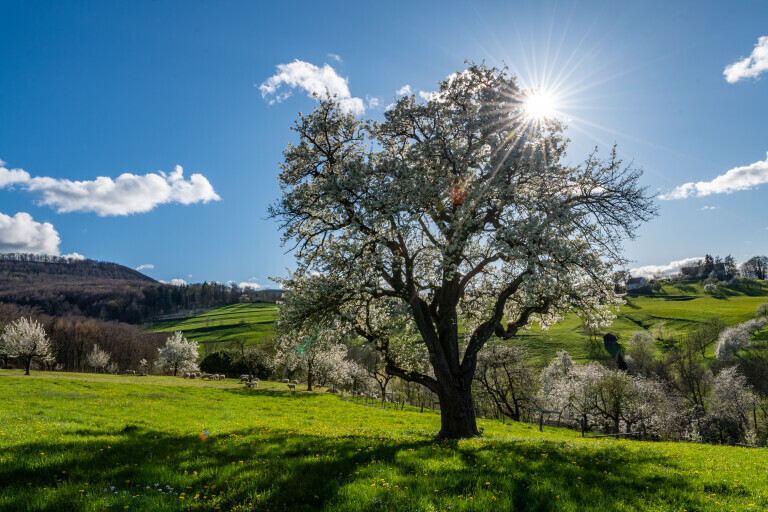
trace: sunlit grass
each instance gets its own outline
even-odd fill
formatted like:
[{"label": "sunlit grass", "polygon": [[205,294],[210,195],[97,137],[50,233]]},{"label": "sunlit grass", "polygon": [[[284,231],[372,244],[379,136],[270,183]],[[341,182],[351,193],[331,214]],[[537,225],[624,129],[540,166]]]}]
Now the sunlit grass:
[{"label": "sunlit grass", "polygon": [[768,508],[767,450],[603,439],[582,439],[572,431],[546,428],[543,434],[528,425],[479,420],[484,438],[458,442],[435,442],[432,437],[440,425],[436,412],[387,409],[322,393],[288,392],[281,383],[262,383],[258,391],[243,389],[233,381],[211,382],[173,378],[41,373],[24,378],[19,371],[0,371],[0,389],[5,397],[0,406],[0,510],[100,511],[105,510],[375,510],[762,510]]},{"label": "sunlit grass", "polygon": [[239,338],[249,341],[256,341],[274,336],[273,324],[277,314],[277,308],[274,304],[266,303],[245,303],[221,307],[189,319],[155,322],[151,327],[153,331],[171,333],[175,331],[182,331],[189,340],[217,342],[228,341]]},{"label": "sunlit grass", "polygon": [[[666,284],[659,292],[626,296],[626,304],[620,308],[612,325],[600,330],[601,335],[608,331],[618,335],[620,344],[625,342],[637,330],[663,328],[667,335],[683,334],[693,327],[714,317],[720,318],[730,326],[753,318],[756,307],[763,302],[768,302],[768,284],[749,282],[728,288],[722,288],[714,295],[706,294],[701,283]],[[571,315],[544,332],[536,326],[521,335],[518,339],[545,365],[560,350],[567,350],[576,360],[583,361],[595,358],[595,354],[604,355],[601,336],[593,343],[583,329],[580,321],[576,315]]]}]

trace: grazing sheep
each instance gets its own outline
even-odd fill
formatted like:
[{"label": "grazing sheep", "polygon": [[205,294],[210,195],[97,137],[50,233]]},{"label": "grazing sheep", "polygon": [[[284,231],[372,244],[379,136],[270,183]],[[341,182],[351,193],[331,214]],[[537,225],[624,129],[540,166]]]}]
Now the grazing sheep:
[{"label": "grazing sheep", "polygon": [[245,387],[248,388],[257,388],[258,386],[258,382],[245,382]]},{"label": "grazing sheep", "polygon": [[195,379],[196,377],[196,373],[190,373],[189,376],[190,374],[189,378],[191,379]]},{"label": "grazing sheep", "polygon": [[286,384],[290,382],[288,379],[284,379],[283,378],[282,383],[286,383]]},{"label": "grazing sheep", "polygon": [[251,379],[251,380],[257,382],[261,382],[259,381],[261,380],[256,377],[252,375],[251,376],[250,375]]},{"label": "grazing sheep", "polygon": [[339,390],[335,388],[331,387],[326,390],[326,393],[331,393],[338,394],[339,392]]},{"label": "grazing sheep", "polygon": [[126,373],[128,375],[135,375],[136,373],[136,371],[134,370],[126,370],[125,374]]},{"label": "grazing sheep", "polygon": [[291,390],[295,390],[296,386],[296,384],[292,383],[287,383],[288,388]]},{"label": "grazing sheep", "polygon": [[244,374],[243,374],[239,376],[239,380],[242,382],[250,381],[249,380],[249,376]]},{"label": "grazing sheep", "polygon": [[190,374],[189,372],[185,372],[183,375],[183,378],[188,379],[190,378]]},{"label": "grazing sheep", "polygon": [[299,384],[299,381],[297,380],[291,380],[291,383],[295,384]]}]

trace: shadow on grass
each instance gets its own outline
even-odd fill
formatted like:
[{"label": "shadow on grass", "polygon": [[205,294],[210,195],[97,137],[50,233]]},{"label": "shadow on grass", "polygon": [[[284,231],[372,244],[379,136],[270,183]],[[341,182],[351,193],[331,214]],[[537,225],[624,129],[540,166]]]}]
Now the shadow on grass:
[{"label": "shadow on grass", "polygon": [[81,430],[82,439],[63,442],[47,439],[15,446],[12,453],[0,450],[0,458],[9,462],[0,466],[0,480],[5,485],[0,510],[78,511],[83,510],[187,510],[210,510],[252,506],[256,510],[286,511],[305,510],[425,510],[429,509],[484,510],[492,503],[508,510],[558,510],[567,502],[572,510],[609,510],[611,504],[621,503],[628,509],[645,510],[650,494],[661,491],[664,503],[689,506],[686,496],[693,491],[691,480],[666,472],[643,478],[635,468],[647,465],[674,466],[674,462],[658,456],[633,454],[618,442],[574,444],[534,440],[506,441],[439,442],[424,440],[378,438],[360,434],[334,436],[322,433],[301,435],[266,428],[244,429],[204,439],[195,435],[174,435],[131,424],[117,431]]}]

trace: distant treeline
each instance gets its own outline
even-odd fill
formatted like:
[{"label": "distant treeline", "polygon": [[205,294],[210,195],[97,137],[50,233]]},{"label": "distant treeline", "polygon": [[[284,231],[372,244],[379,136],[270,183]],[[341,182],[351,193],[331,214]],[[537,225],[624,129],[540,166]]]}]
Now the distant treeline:
[{"label": "distant treeline", "polygon": [[87,370],[86,358],[96,344],[111,355],[111,361],[121,369],[138,369],[139,362],[143,359],[154,361],[157,357],[157,349],[165,344],[167,334],[146,332],[137,326],[114,321],[104,321],[93,318],[73,316],[60,317],[47,315],[34,308],[14,304],[0,303],[0,333],[5,325],[22,317],[30,318],[41,323],[54,345],[55,367],[64,370]]},{"label": "distant treeline", "polygon": [[117,321],[129,323],[143,323],[159,316],[199,309],[216,307],[241,302],[274,302],[282,297],[282,291],[245,289],[213,282],[180,286],[160,283],[136,271],[118,264],[41,255],[17,254],[1,254],[0,259],[0,302],[10,303],[37,308],[41,313],[56,317],[73,316],[85,316],[107,321]]},{"label": "distant treeline", "polygon": [[25,274],[36,275],[45,274],[127,280],[150,282],[154,284],[155,280],[137,271],[115,263],[97,261],[88,259],[76,259],[69,257],[61,257],[42,254],[7,253],[0,255],[0,274]]}]

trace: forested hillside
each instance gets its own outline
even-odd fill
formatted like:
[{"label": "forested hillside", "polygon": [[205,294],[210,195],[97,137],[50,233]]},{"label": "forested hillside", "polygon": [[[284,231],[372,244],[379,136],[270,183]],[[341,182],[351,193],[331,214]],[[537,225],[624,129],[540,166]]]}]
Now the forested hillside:
[{"label": "forested hillside", "polygon": [[129,323],[142,323],[161,316],[201,310],[242,302],[273,302],[281,297],[280,290],[261,290],[243,289],[214,282],[179,286],[161,283],[132,269],[113,263],[39,255],[21,254],[0,254],[0,302],[10,303],[38,308],[42,313],[53,316],[80,315],[105,320],[116,320]]}]

